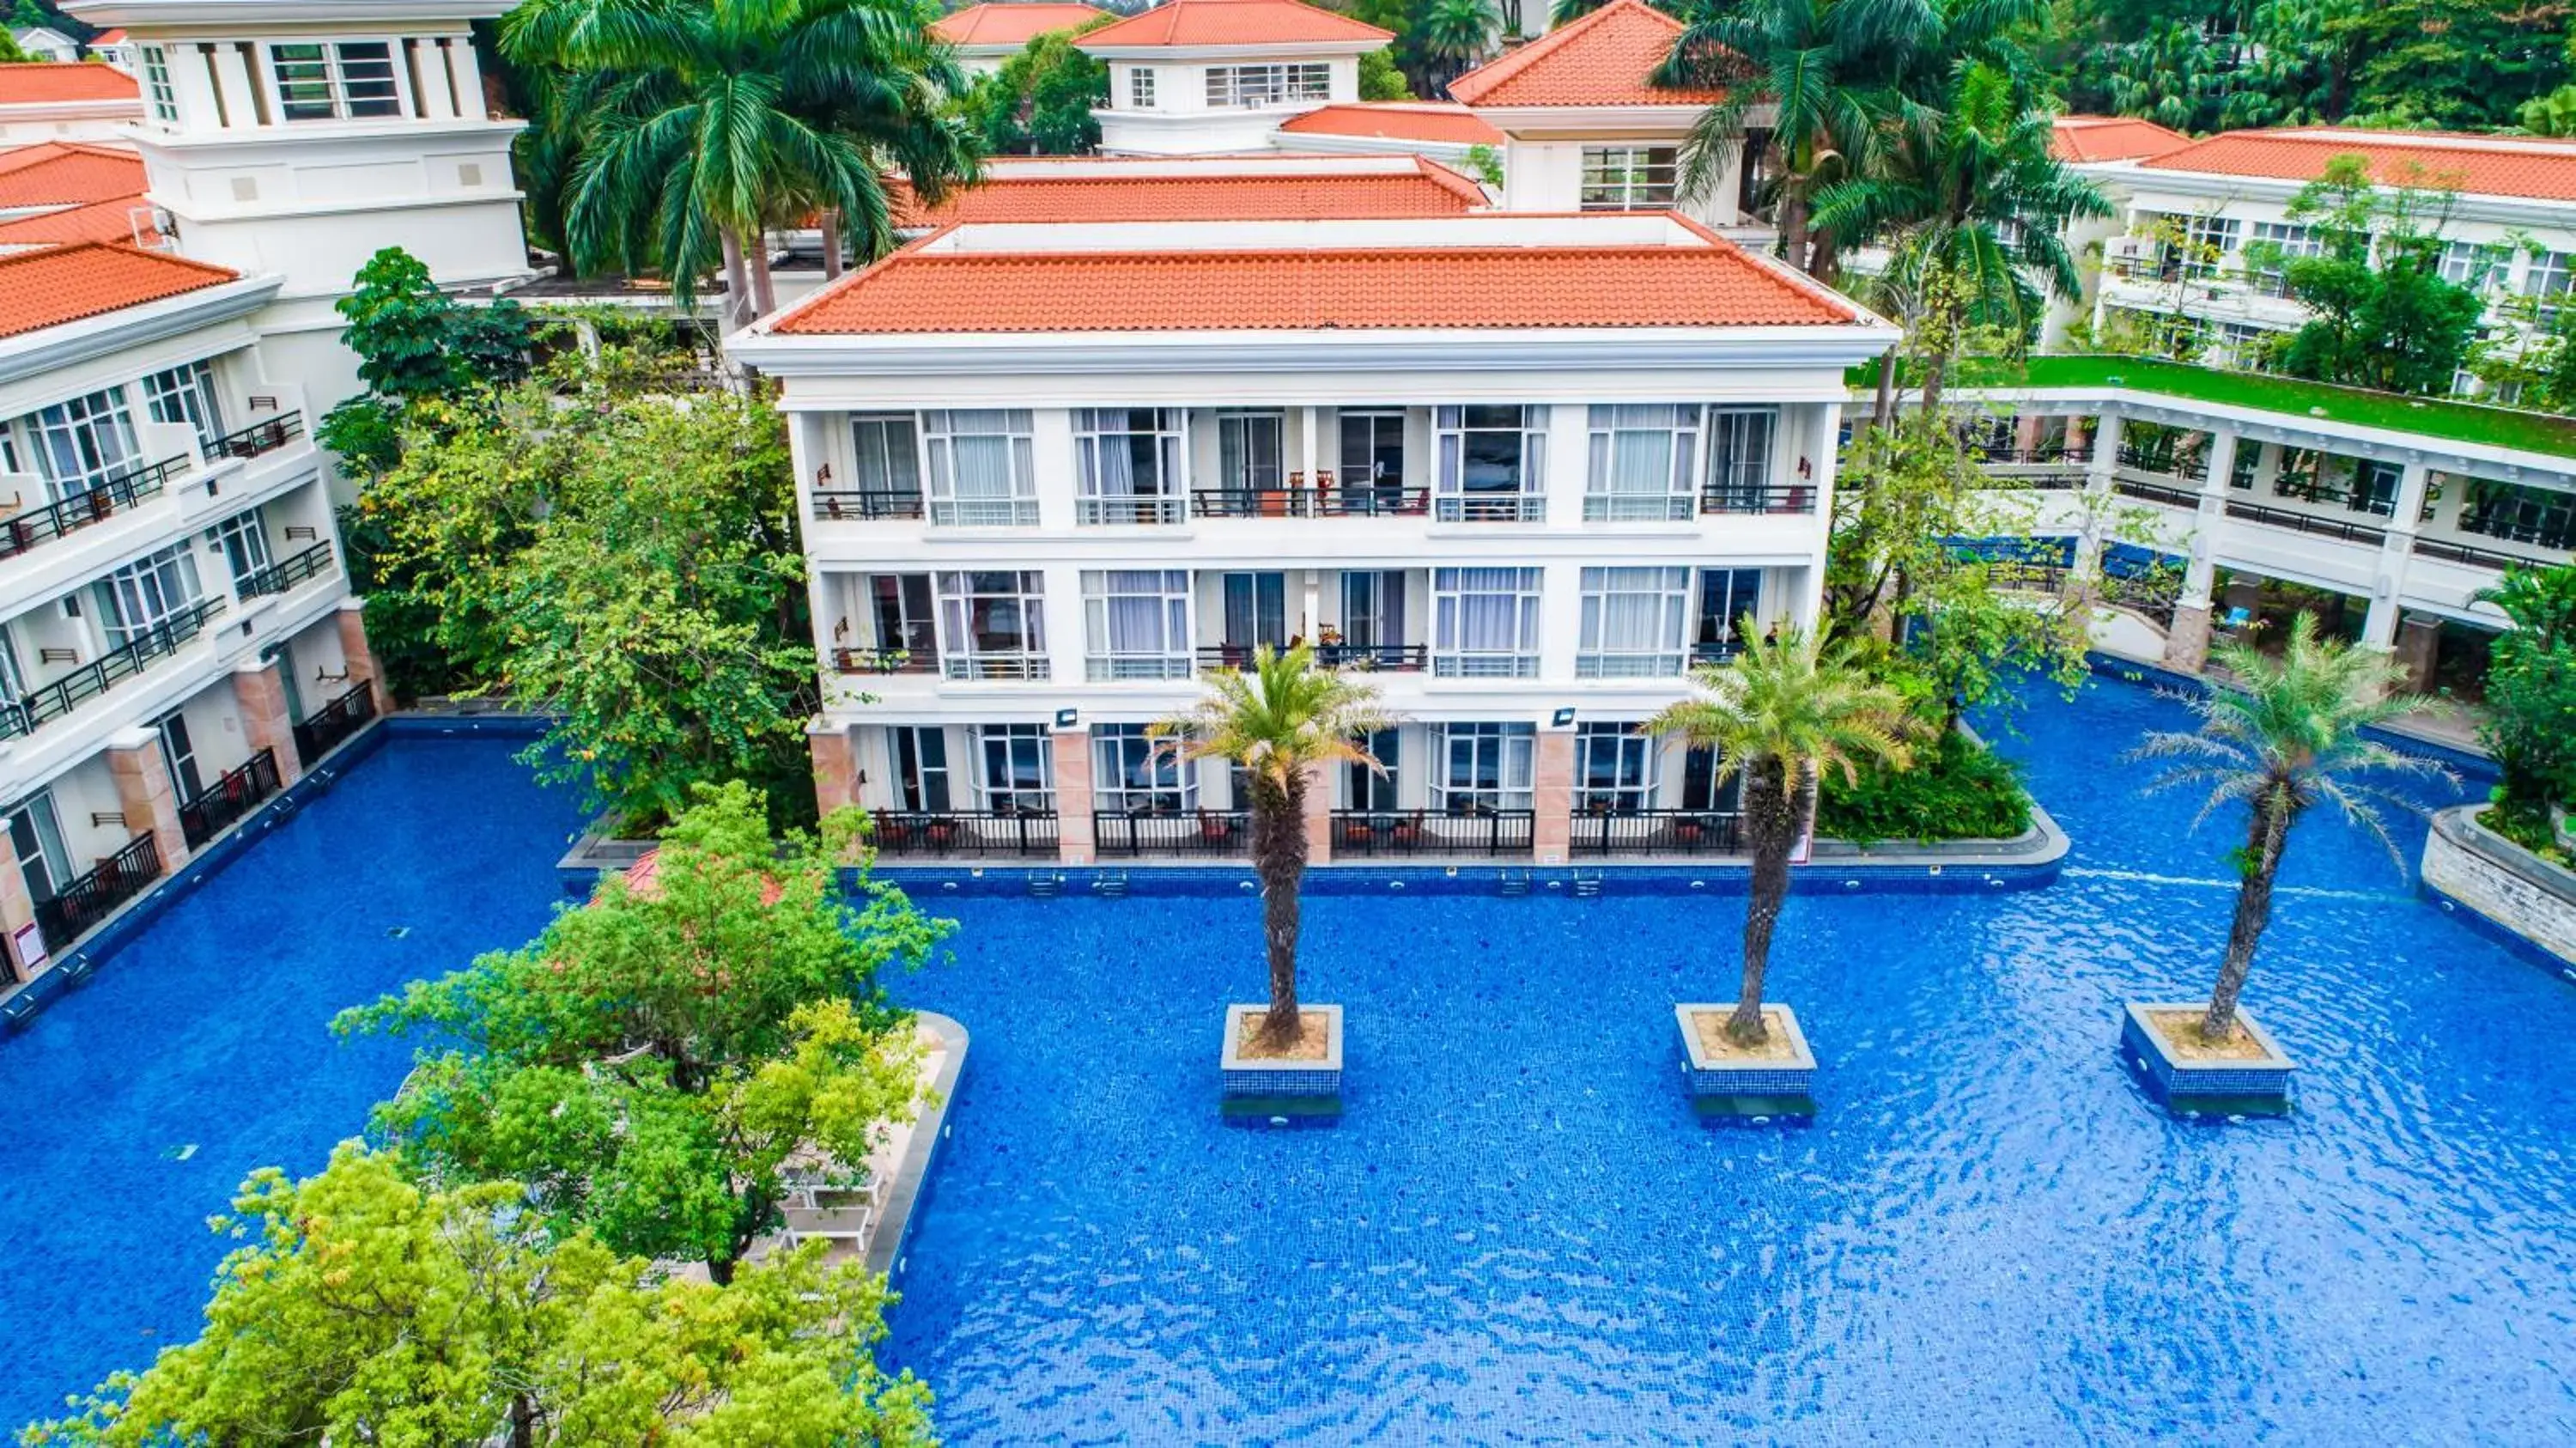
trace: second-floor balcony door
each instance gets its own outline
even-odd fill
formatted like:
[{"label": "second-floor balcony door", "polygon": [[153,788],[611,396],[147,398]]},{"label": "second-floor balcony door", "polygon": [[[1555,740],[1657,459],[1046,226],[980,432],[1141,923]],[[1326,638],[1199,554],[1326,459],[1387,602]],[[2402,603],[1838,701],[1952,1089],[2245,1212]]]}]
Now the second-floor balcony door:
[{"label": "second-floor balcony door", "polygon": [[1220,484],[1224,490],[1237,494],[1276,492],[1285,486],[1284,439],[1284,414],[1275,411],[1219,413],[1218,420]]},{"label": "second-floor balcony door", "polygon": [[878,575],[870,577],[872,619],[875,631],[875,648],[887,652],[900,652],[922,660],[935,661],[937,655],[931,581],[928,574]]},{"label": "second-floor balcony door", "polygon": [[1341,445],[1337,481],[1348,496],[1378,490],[1391,494],[1401,489],[1405,475],[1404,441],[1405,417],[1401,411],[1342,411],[1339,418]]},{"label": "second-floor balcony door", "polygon": [[1407,642],[1405,623],[1405,575],[1400,571],[1353,571],[1342,573],[1342,643],[1354,649],[1398,648]]},{"label": "second-floor balcony door", "polygon": [[864,414],[853,417],[854,487],[872,500],[867,511],[896,517],[901,511],[895,500],[916,501],[921,494],[920,453],[915,418],[910,414]]},{"label": "second-floor balcony door", "polygon": [[170,546],[116,571],[94,586],[102,614],[100,621],[112,648],[125,646],[151,631],[156,626],[196,604],[203,597],[196,561],[187,543]]},{"label": "second-floor balcony door", "polygon": [[1355,761],[1345,764],[1347,809],[1371,811],[1393,811],[1399,807],[1398,771],[1399,765],[1399,730],[1390,728],[1369,733],[1360,742],[1377,767]]},{"label": "second-floor balcony door", "polygon": [[1277,572],[1244,572],[1224,574],[1222,582],[1224,641],[1230,655],[1239,652],[1246,663],[1260,645],[1285,648],[1289,634],[1285,604],[1285,574]]},{"label": "second-floor balcony door", "polygon": [[73,874],[50,791],[38,790],[7,815],[6,824],[30,902],[38,905],[53,900]]},{"label": "second-floor balcony door", "polygon": [[179,801],[184,802],[195,798],[204,787],[187,721],[183,714],[175,712],[161,719],[156,727],[165,765]]},{"label": "second-floor balcony door", "polygon": [[908,812],[946,813],[953,808],[944,728],[940,726],[900,726],[889,729],[894,765],[894,791],[899,808]]},{"label": "second-floor balcony door", "polygon": [[1544,408],[1513,405],[1471,405],[1439,407],[1437,414],[1439,437],[1438,520],[1448,522],[1532,521],[1540,516],[1538,502],[1543,480]]}]

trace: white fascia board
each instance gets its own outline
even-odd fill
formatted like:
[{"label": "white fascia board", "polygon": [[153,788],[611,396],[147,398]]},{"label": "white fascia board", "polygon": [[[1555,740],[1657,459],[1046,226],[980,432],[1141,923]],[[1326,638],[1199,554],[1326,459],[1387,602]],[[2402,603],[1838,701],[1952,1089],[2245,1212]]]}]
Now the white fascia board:
[{"label": "white fascia board", "polygon": [[0,341],[0,383],[11,383],[122,350],[141,346],[250,314],[269,302],[281,287],[281,277],[265,275],[187,292],[178,296],[68,322]]},{"label": "white fascia board", "polygon": [[127,133],[142,149],[164,153],[177,164],[204,153],[217,164],[242,164],[241,158],[210,154],[231,151],[303,150],[326,146],[344,147],[354,152],[379,151],[398,157],[416,156],[433,143],[454,140],[481,148],[507,148],[531,123],[520,118],[469,118],[429,121],[406,118],[381,122],[317,122],[223,131],[171,132],[138,126]]},{"label": "white fascia board", "polygon": [[[2094,173],[2106,180],[2116,180],[2129,194],[2131,203],[2162,194],[2199,200],[2246,200],[2285,205],[2310,183],[2285,178],[2145,169],[2106,170]],[[2563,230],[2576,229],[2576,202],[2458,192],[2445,213],[2448,219],[2484,222],[2507,226],[2535,226]],[[2399,188],[2378,187],[2382,193],[2392,193]]]},{"label": "white fascia board", "polygon": [[70,0],[61,7],[71,16],[104,29],[155,31],[177,28],[203,30],[274,24],[325,24],[344,28],[378,23],[453,23],[498,18],[514,8],[518,0]]},{"label": "white fascia board", "polygon": [[1077,39],[1076,48],[1097,59],[1126,61],[1225,62],[1293,61],[1300,59],[1354,57],[1386,48],[1393,42],[1385,37],[1337,41],[1268,42],[1252,44],[1182,46],[1143,44],[1087,44]]},{"label": "white fascia board", "polygon": [[[1542,139],[1559,135],[1616,135],[1628,133],[1688,132],[1706,108],[1698,104],[1563,107],[1521,107],[1470,105],[1470,110],[1479,118],[1510,136]],[[1748,113],[1748,124],[1763,124],[1760,107]]]}]

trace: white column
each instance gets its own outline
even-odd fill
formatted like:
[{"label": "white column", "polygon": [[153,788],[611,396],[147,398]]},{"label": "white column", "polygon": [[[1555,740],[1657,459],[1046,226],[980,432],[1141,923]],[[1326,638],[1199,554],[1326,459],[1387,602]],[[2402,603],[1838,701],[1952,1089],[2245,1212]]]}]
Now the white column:
[{"label": "white column", "polygon": [[217,46],[211,52],[214,76],[231,129],[249,129],[260,125],[261,108],[254,98],[259,83],[239,50],[229,46]]},{"label": "white column", "polygon": [[2102,547],[2104,522],[2111,497],[2122,430],[2121,416],[2107,408],[2099,415],[2093,433],[2092,455],[2088,460],[2083,512],[2083,525],[2073,562],[2077,577],[2085,576],[2097,565]]},{"label": "white column", "polygon": [[2364,630],[2364,645],[2375,649],[2393,650],[2400,617],[2399,599],[2403,596],[2419,519],[2429,486],[2429,468],[2421,459],[2404,462],[2389,521],[2384,537]]},{"label": "white column", "polygon": [[451,63],[455,91],[461,118],[473,120],[485,119],[488,114],[484,99],[478,59],[469,38],[459,37],[452,42],[448,51]]},{"label": "white column", "polygon": [[1072,564],[1052,565],[1043,569],[1044,629],[1052,685],[1081,689],[1086,680],[1087,622],[1080,567]]},{"label": "white column", "polygon": [[454,90],[449,52],[453,43],[443,37],[418,41],[415,52],[419,62],[415,71],[421,92],[420,101],[423,115],[430,120],[454,120],[461,116]]},{"label": "white column", "polygon": [[1071,411],[1064,408],[1042,408],[1034,410],[1032,423],[1033,479],[1037,498],[1039,527],[1056,532],[1076,527],[1077,472]]},{"label": "white column", "polygon": [[2181,601],[2185,605],[2205,608],[2210,604],[2214,577],[2214,537],[2222,523],[2231,478],[2240,444],[2239,436],[2231,430],[2215,429],[2211,434],[2207,473],[2197,509]]},{"label": "white column", "polygon": [[1552,563],[1543,568],[1540,625],[1540,679],[1552,681],[1571,680],[1575,674],[1575,658],[1580,646],[1581,604],[1581,564],[1571,563]]},{"label": "white column", "polygon": [[1545,523],[1554,528],[1573,528],[1581,525],[1589,472],[1589,406],[1579,403],[1557,403],[1549,408],[1545,456]]},{"label": "white column", "polygon": [[210,47],[201,43],[190,42],[168,45],[165,54],[181,129],[192,131],[214,131],[220,129],[215,87],[208,60]]}]

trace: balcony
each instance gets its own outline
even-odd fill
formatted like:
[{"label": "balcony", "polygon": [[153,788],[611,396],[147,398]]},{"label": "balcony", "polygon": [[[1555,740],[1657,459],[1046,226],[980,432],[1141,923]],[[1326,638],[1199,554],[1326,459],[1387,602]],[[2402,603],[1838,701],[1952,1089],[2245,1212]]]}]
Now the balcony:
[{"label": "balcony", "polygon": [[1249,815],[1245,810],[1201,810],[1162,812],[1096,811],[1093,817],[1096,853],[1103,857],[1180,856],[1232,858],[1242,856],[1248,847]]},{"label": "balcony", "polygon": [[293,726],[292,734],[300,764],[308,768],[342,742],[356,733],[375,717],[376,709],[371,684],[360,682],[333,699],[309,719]]},{"label": "balcony", "polygon": [[201,633],[206,623],[226,609],[225,600],[209,598],[187,608],[61,678],[0,709],[0,738],[23,735],[66,715],[125,680],[141,674],[153,662],[172,654]]},{"label": "balcony", "polygon": [[[1428,650],[1426,645],[1373,645],[1332,643],[1314,645],[1314,662],[1320,667],[1365,672],[1424,672],[1429,665]],[[1221,644],[1201,647],[1195,651],[1198,668],[1203,671],[1218,669],[1246,670],[1253,666],[1261,645]]]},{"label": "balcony", "polygon": [[1185,510],[1182,498],[1176,494],[1171,496],[1148,495],[1113,497],[1084,497],[1076,499],[1076,523],[1082,526],[1168,526],[1185,522]]},{"label": "balcony", "polygon": [[1616,679],[1670,677],[1682,674],[1686,661],[1685,651],[1676,648],[1669,650],[1645,650],[1623,651],[1599,650],[1578,653],[1576,661],[1576,677],[1586,679]]},{"label": "balcony", "polygon": [[2126,479],[2120,479],[2113,484],[2114,491],[2121,495],[2149,502],[2188,509],[2197,508],[2201,495],[2198,490]]},{"label": "balcony", "polygon": [[941,661],[942,673],[946,679],[964,681],[1043,681],[1050,677],[1049,661],[1045,656],[1029,654],[968,654],[948,656]]},{"label": "balcony", "polygon": [[1972,446],[1969,451],[1976,462],[1989,466],[2061,466],[2082,469],[2090,464],[2090,448],[2072,448],[2063,441],[2026,446]]},{"label": "balcony", "polygon": [[1687,494],[1636,494],[1594,493],[1584,498],[1584,519],[1588,522],[1608,522],[1688,521],[1697,511],[1694,497]]},{"label": "balcony", "polygon": [[1741,852],[1741,815],[1733,812],[1665,809],[1625,811],[1579,811],[1573,816],[1569,850],[1574,857],[1606,857],[1622,855],[1727,855]]},{"label": "balcony", "polygon": [[324,541],[253,572],[239,583],[238,592],[243,599],[285,593],[299,584],[330,573],[334,567],[332,546]]},{"label": "balcony", "polygon": [[304,435],[304,420],[301,412],[293,412],[244,427],[217,439],[205,449],[208,459],[225,458],[251,459],[284,448]]},{"label": "balcony", "polygon": [[127,845],[66,885],[53,898],[36,903],[33,914],[49,947],[59,951],[142,891],[162,874],[163,866],[154,837],[148,832],[136,835]]},{"label": "balcony", "polygon": [[1086,680],[1092,682],[1161,681],[1190,678],[1194,672],[1192,658],[1186,655],[1148,654],[1093,654],[1086,657]]},{"label": "balcony", "polygon": [[1497,492],[1444,495],[1436,497],[1435,520],[1446,523],[1507,523],[1544,521],[1546,500],[1539,493]]},{"label": "balcony", "polygon": [[1817,489],[1810,484],[1764,485],[1713,484],[1703,488],[1699,500],[1699,510],[1702,515],[1726,514],[1792,515],[1813,513],[1817,505]]},{"label": "balcony", "polygon": [[1533,852],[1534,812],[1527,810],[1413,810],[1334,810],[1329,814],[1332,846],[1335,859],[1431,856],[1523,856]]},{"label": "balcony", "polygon": [[1740,656],[1745,651],[1742,641],[1730,641],[1694,643],[1690,649],[1690,666],[1702,667],[1723,665]]},{"label": "balcony", "polygon": [[240,819],[280,789],[281,779],[274,752],[265,748],[179,806],[178,812],[182,833],[191,850],[200,848],[231,824]]},{"label": "balcony", "polygon": [[2225,506],[2226,515],[2230,518],[2294,530],[2302,533],[2377,546],[2385,540],[2385,530],[2368,524],[2231,500]]},{"label": "balcony", "polygon": [[1432,675],[1442,678],[1533,678],[1538,675],[1539,657],[1535,652],[1519,652],[1451,650],[1433,653],[1431,657]]},{"label": "balcony", "polygon": [[842,674],[888,675],[903,674],[926,674],[940,672],[940,662],[934,651],[899,648],[841,647],[833,649],[831,655],[835,671]]},{"label": "balcony", "polygon": [[1332,485],[1329,479],[1314,488],[1299,486],[1276,489],[1202,489],[1191,493],[1192,510],[1201,518],[1302,518],[1384,516],[1424,516],[1431,511],[1430,490],[1378,484]]},{"label": "balcony", "polygon": [[873,812],[870,842],[880,857],[935,858],[994,856],[1053,858],[1059,853],[1059,818],[1053,811],[904,811],[880,809]]},{"label": "balcony", "polygon": [[172,479],[189,471],[194,463],[184,454],[112,475],[89,488],[53,504],[0,518],[0,559],[11,558],[78,530],[103,521],[162,493]]},{"label": "balcony", "polygon": [[1039,505],[1034,497],[936,499],[930,503],[929,522],[936,527],[1029,527],[1039,524]]},{"label": "balcony", "polygon": [[2178,456],[2168,448],[2146,448],[2124,445],[2117,451],[2116,460],[2118,466],[2152,474],[2178,477],[2193,481],[2204,481],[2207,475],[2206,454],[2196,453]]},{"label": "balcony", "polygon": [[2413,549],[2420,556],[2476,567],[2500,571],[2510,567],[2545,568],[2555,560],[2514,554],[2440,539],[2418,538]]},{"label": "balcony", "polygon": [[893,519],[920,519],[925,516],[924,495],[918,491],[856,490],[818,490],[812,493],[814,515],[818,521],[863,521]]}]

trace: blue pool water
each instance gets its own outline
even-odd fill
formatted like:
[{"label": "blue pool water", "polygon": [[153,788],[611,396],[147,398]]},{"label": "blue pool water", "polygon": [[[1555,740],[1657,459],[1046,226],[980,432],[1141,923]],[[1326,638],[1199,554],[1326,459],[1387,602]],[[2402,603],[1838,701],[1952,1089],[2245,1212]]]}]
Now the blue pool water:
[{"label": "blue pool water", "polygon": [[0,1437],[117,1368],[144,1366],[161,1343],[193,1337],[222,1243],[204,1227],[251,1169],[275,1163],[301,1173],[320,1167],[333,1143],[360,1132],[369,1106],[401,1081],[410,1047],[380,1040],[343,1044],[324,1028],[337,1009],[537,933],[562,895],[551,867],[578,821],[569,796],[541,791],[512,759],[513,742],[398,738],[154,922],[82,987],[0,1045],[0,1361]]},{"label": "blue pool water", "polygon": [[[2137,688],[2109,683],[2027,722],[2033,786],[2077,841],[2065,878],[2027,894],[1794,899],[1775,953],[1774,993],[1797,1007],[1827,1069],[1812,1129],[1703,1129],[1678,1095],[1671,1002],[1730,995],[1741,896],[1463,898],[1315,895],[1307,905],[1306,992],[1348,1009],[1348,1116],[1332,1130],[1260,1131],[1218,1125],[1213,1080],[1220,1005],[1261,989],[1256,909],[1250,898],[931,898],[963,923],[954,961],[903,984],[910,1000],[960,1017],[975,1037],[945,1156],[911,1242],[891,1356],[934,1384],[956,1443],[2570,1443],[2576,1431],[2576,986],[2423,904],[2379,849],[2330,816],[2304,823],[2248,1001],[2305,1066],[2298,1113],[2278,1123],[2178,1124],[2150,1106],[2113,1056],[2121,999],[2203,995],[2225,932],[2230,825],[2187,832],[2191,801],[2137,796],[2144,771],[2104,757],[2181,711]],[[2401,829],[2410,870],[2423,827]]]}]

